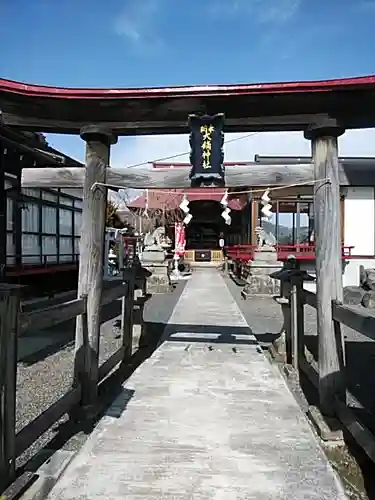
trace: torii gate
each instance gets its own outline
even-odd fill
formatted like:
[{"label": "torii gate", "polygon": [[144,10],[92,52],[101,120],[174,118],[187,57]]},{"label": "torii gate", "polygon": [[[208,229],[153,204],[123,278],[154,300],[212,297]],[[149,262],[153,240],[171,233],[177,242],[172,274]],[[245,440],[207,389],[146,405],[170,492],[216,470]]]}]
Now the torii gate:
[{"label": "torii gate", "polygon": [[[109,169],[110,146],[117,142],[117,136],[141,133],[187,133],[187,116],[199,112],[223,112],[226,117],[226,132],[301,130],[311,142],[313,162],[300,165],[257,165],[244,172],[243,167],[233,166],[226,170],[226,187],[248,186],[261,187],[309,182],[313,184],[315,204],[316,242],[317,306],[319,345],[319,387],[321,410],[328,415],[334,414],[334,397],[345,398],[345,389],[340,370],[343,345],[341,334],[333,331],[331,300],[342,301],[342,294],[339,189],[340,184],[355,184],[354,173],[338,168],[338,137],[351,128],[375,127],[375,76],[319,82],[164,88],[160,89],[60,89],[0,80],[0,107],[5,125],[41,132],[79,133],[86,144],[86,168],[60,168],[24,169],[21,184],[26,187],[83,187],[83,214],[81,238],[78,295],[87,294],[89,358],[91,383],[87,387],[87,402],[93,401],[97,377],[97,359],[99,347],[99,305],[102,287],[102,271],[106,201],[108,186],[140,188],[183,188],[190,187],[187,169]],[[84,345],[84,336],[81,323],[77,322],[76,345]],[[346,111],[349,98],[355,114]],[[373,172],[368,182],[375,185]]]}]

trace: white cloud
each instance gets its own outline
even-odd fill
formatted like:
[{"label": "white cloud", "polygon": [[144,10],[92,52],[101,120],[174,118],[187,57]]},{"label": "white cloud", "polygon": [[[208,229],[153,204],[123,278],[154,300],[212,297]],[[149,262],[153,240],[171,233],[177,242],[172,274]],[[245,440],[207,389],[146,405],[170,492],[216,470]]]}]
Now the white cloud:
[{"label": "white cloud", "polygon": [[[151,162],[169,156],[186,152],[184,156],[166,161],[171,163],[189,162],[189,143],[187,135],[167,135],[165,136],[139,136],[128,138],[120,138],[118,143],[112,147],[111,156],[111,166],[119,168],[145,162]],[[310,143],[303,136],[303,132],[271,132],[269,133],[259,133],[247,138],[225,145],[225,161],[253,161],[255,154],[266,155],[303,156],[310,155]],[[375,129],[349,130],[339,139],[339,155],[344,156],[375,156]],[[77,157],[77,146],[82,147],[82,156],[78,157],[83,160],[84,152],[84,146],[82,141],[77,137],[78,144],[71,142],[73,149],[67,149],[68,144],[63,136],[55,136],[49,139],[51,145]],[[244,134],[226,134],[226,140],[244,136]],[[120,197],[114,193],[110,195],[117,203]]]},{"label": "white cloud", "polygon": [[[189,162],[189,143],[187,135],[170,135],[168,136],[138,136],[132,139],[124,138],[120,139],[117,145],[113,147],[110,164],[114,167],[121,167],[130,166],[145,162],[151,162],[165,157],[187,152],[184,156],[165,161],[168,163]],[[271,132],[256,134],[250,137],[227,144],[224,149],[225,155],[225,161],[253,161],[255,154],[265,155],[296,156],[306,156],[311,154],[309,141],[303,138],[303,132]],[[349,130],[339,139],[339,155],[344,156],[375,156],[375,129]],[[226,134],[226,140],[243,136],[247,134]],[[118,195],[113,197],[118,200]]]},{"label": "white cloud", "polygon": [[[125,138],[120,139],[117,145],[113,147],[111,164],[115,167],[129,166],[140,163],[154,160],[180,153],[187,152],[185,156],[166,161],[171,163],[188,161],[189,142],[187,135],[169,135],[165,136],[138,136],[131,139]],[[271,132],[267,133],[259,133],[243,139],[225,145],[225,161],[252,161],[255,154],[268,155],[310,155],[310,143],[303,136],[303,132]],[[339,151],[341,156],[375,156],[375,129],[349,130],[339,139]],[[247,134],[226,134],[226,140],[242,137]]]},{"label": "white cloud", "polygon": [[115,32],[119,35],[124,37],[135,47],[142,50],[159,45],[160,41],[156,35],[153,28],[155,17],[159,10],[159,4],[160,0],[127,0],[121,12],[115,20],[114,26]]},{"label": "white cloud", "polygon": [[[125,167],[145,162],[149,162],[177,154],[187,153],[183,156],[170,160],[166,162],[189,162],[189,141],[187,135],[148,136],[122,137],[111,151],[111,166],[116,167]],[[258,133],[246,138],[225,145],[225,161],[252,161],[255,154],[268,155],[283,155],[293,156],[310,154],[310,144],[303,136],[303,132],[271,132],[267,133]],[[349,130],[339,138],[339,154],[343,156],[375,156],[375,129],[364,129],[362,130]],[[51,146],[82,161],[84,157],[84,142],[78,137],[66,136],[65,135],[48,135],[48,140]],[[241,137],[247,134],[225,134],[226,141]]]},{"label": "white cloud", "polygon": [[357,9],[360,11],[374,11],[375,9],[375,1],[373,0],[364,0],[360,2],[356,4],[355,4]]},{"label": "white cloud", "polygon": [[227,16],[232,16],[251,15],[252,19],[262,23],[279,23],[287,21],[296,14],[300,6],[301,0],[213,0],[209,5],[210,14],[216,17]]}]

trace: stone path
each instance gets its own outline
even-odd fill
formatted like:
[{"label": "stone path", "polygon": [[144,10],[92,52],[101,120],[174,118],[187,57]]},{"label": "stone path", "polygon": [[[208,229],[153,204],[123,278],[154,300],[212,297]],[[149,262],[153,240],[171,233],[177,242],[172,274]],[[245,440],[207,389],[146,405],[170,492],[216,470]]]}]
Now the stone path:
[{"label": "stone path", "polygon": [[277,369],[269,363],[249,331],[245,320],[221,276],[213,269],[197,270],[186,286],[169,321],[162,343],[150,359],[145,362],[123,386],[122,391],[50,494],[48,499],[95,499],[162,500],[213,499],[218,500],[311,499],[334,500],[346,498],[343,489],[319,445],[306,419]]}]

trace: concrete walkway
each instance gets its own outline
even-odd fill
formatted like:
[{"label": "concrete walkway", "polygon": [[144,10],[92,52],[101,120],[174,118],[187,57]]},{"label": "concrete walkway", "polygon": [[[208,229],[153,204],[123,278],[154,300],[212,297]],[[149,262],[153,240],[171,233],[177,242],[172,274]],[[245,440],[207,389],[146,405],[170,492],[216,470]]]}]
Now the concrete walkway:
[{"label": "concrete walkway", "polygon": [[49,499],[95,499],[162,500],[213,499],[218,500],[311,499],[334,500],[346,498],[342,488],[302,413],[277,369],[269,363],[249,331],[244,318],[223,280],[216,270],[196,270],[184,290],[168,325],[163,343],[148,361],[142,365],[124,385],[122,393],[113,404],[50,494]]}]

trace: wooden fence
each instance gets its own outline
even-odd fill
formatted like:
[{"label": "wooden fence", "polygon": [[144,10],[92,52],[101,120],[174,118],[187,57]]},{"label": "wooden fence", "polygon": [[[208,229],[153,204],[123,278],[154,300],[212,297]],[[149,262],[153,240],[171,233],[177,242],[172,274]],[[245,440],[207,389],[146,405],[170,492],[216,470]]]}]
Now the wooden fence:
[{"label": "wooden fence", "polygon": [[[65,414],[82,411],[84,417],[83,398],[85,392],[93,389],[84,385],[92,385],[92,374],[82,373],[88,365],[92,371],[92,359],[89,365],[82,361],[82,354],[85,358],[91,355],[89,342],[84,343],[86,353],[82,351],[82,346],[75,350],[75,370],[73,387],[54,403],[16,434],[17,348],[18,337],[24,333],[48,328],[77,317],[81,317],[84,324],[87,323],[87,300],[85,296],[39,310],[24,313],[20,312],[20,287],[6,284],[0,284],[0,492],[13,482],[16,475],[16,459]],[[134,266],[124,271],[123,283],[102,291],[100,306],[104,306],[122,297],[121,327],[122,331],[122,345],[112,356],[99,366],[98,356],[95,360],[96,369],[95,390],[99,384],[118,364],[128,361],[132,353],[132,341],[134,298],[136,281],[141,282],[138,287],[144,290],[144,278],[136,270],[143,270],[138,266]]]},{"label": "wooden fence", "polygon": [[[303,289],[303,277],[297,273],[282,271],[283,275],[282,282],[283,297],[289,300],[283,305],[285,325],[286,362],[291,365],[298,374],[301,370],[318,390],[325,383],[323,370],[321,368],[322,358],[324,354],[324,349],[319,350],[318,362],[314,361],[313,356],[306,356],[308,350],[305,344],[304,311],[306,305],[317,309],[317,294]],[[351,306],[341,304],[337,301],[332,301],[332,309],[333,331],[336,338],[337,354],[340,367],[340,373],[336,374],[337,386],[333,404],[336,416],[343,426],[349,432],[375,464],[375,439],[371,432],[359,421],[347,404],[347,390],[345,382],[345,341],[341,331],[342,324],[370,338],[375,340],[375,318]]]}]

